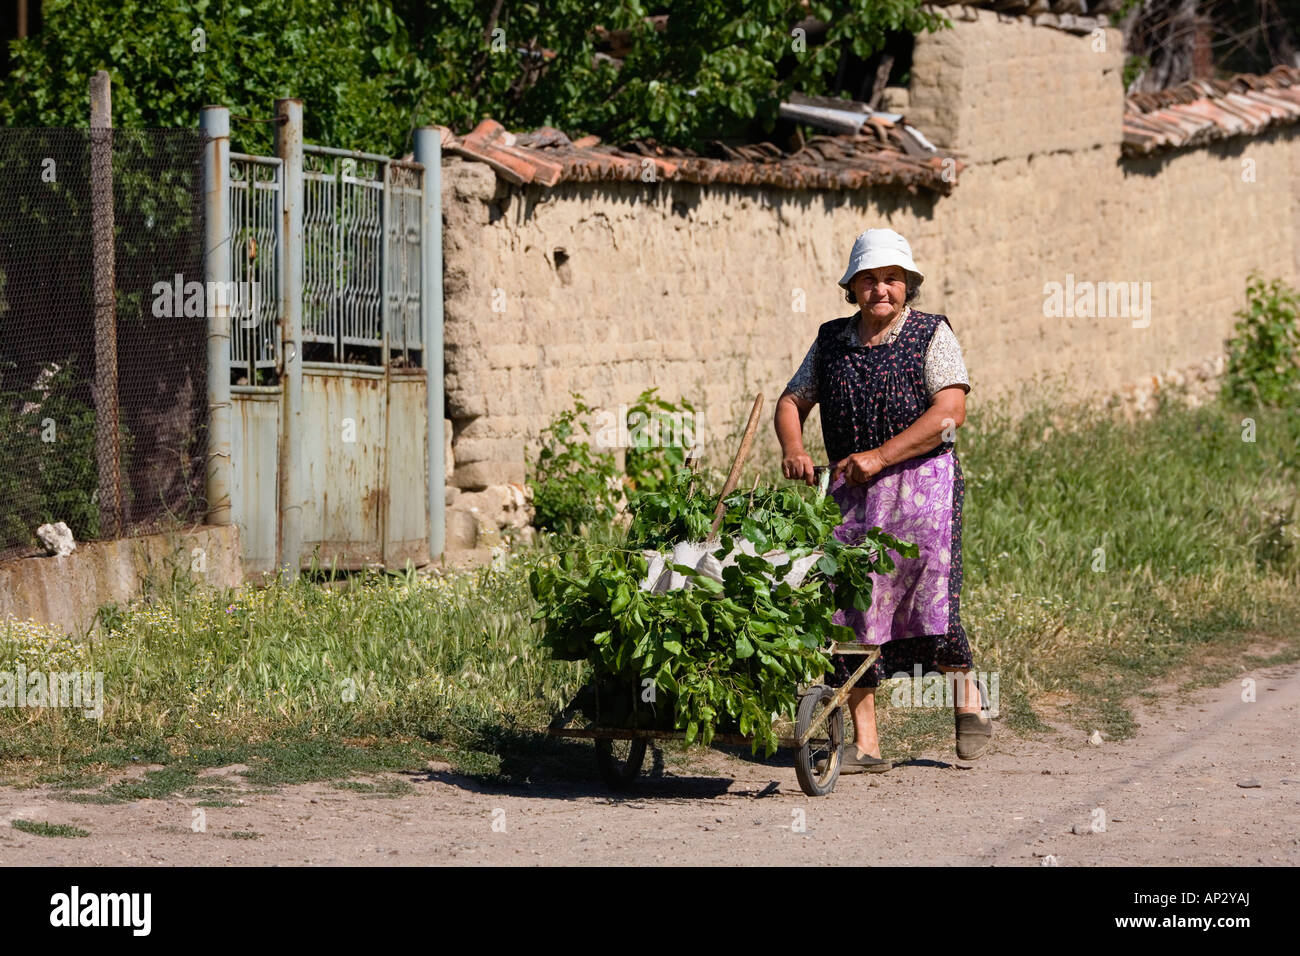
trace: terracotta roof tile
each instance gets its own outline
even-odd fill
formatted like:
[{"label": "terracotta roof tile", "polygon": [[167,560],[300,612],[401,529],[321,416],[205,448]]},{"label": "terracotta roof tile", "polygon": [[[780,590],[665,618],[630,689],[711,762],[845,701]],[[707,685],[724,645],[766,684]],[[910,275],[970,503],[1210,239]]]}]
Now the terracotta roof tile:
[{"label": "terracotta roof tile", "polygon": [[521,134],[511,133],[493,119],[486,119],[463,138],[444,133],[444,150],[491,166],[500,178],[517,185],[529,183],[551,186],[563,181],[646,180],[652,168],[654,180],[765,185],[789,189],[861,189],[869,186],[896,185],[914,192],[921,188],[949,195],[964,164],[946,152],[926,148],[894,114],[873,114],[857,135],[815,135],[796,152],[788,153],[771,143],[732,145],[715,142],[708,146],[722,158],[699,155],[644,139],[617,148],[589,135],[572,142],[564,132],[548,127]]},{"label": "terracotta roof tile", "polygon": [[1109,16],[1114,14],[1120,6],[1120,0],[927,0],[931,7],[946,8],[941,11],[951,19],[975,19],[974,8],[981,8],[995,12],[1001,17],[1020,18],[1032,18],[1034,25],[1056,28],[1077,34],[1088,34],[1099,27],[1109,26]]},{"label": "terracotta roof tile", "polygon": [[1238,74],[1227,79],[1192,81],[1160,92],[1132,94],[1127,98],[1123,132],[1123,150],[1126,155],[1145,155],[1160,149],[1194,146],[1239,135],[1254,135],[1274,126],[1300,122],[1300,69],[1282,64],[1266,74]]}]

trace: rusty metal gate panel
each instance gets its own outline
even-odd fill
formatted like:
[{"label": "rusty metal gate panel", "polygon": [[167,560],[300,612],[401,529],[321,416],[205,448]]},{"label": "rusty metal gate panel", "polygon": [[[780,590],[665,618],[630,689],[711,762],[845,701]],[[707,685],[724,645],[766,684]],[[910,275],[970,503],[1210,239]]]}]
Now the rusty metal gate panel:
[{"label": "rusty metal gate panel", "polygon": [[387,512],[385,517],[384,562],[388,568],[402,567],[409,561],[419,566],[430,561],[426,482],[428,429],[426,399],[426,379],[422,369],[390,369],[388,389],[387,452]]},{"label": "rusty metal gate panel", "polygon": [[312,425],[304,431],[302,449],[303,533],[304,551],[301,564],[308,567],[314,554],[323,565],[354,569],[383,563],[383,522],[386,499],[385,466],[387,382],[384,370],[341,367],[323,363],[304,364],[303,414]]},{"label": "rusty metal gate panel", "polygon": [[242,558],[245,574],[252,575],[274,572],[278,562],[278,471],[281,410],[281,389],[271,387],[232,387],[232,407],[231,440],[234,464],[231,499],[234,522],[239,527]]}]

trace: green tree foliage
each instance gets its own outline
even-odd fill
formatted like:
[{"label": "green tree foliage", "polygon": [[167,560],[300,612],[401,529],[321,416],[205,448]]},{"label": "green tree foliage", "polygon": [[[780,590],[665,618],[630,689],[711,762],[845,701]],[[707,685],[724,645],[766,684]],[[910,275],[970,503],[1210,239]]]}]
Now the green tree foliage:
[{"label": "green tree foliage", "polygon": [[[574,104],[577,123],[614,139],[647,136],[694,146],[710,135],[735,135],[752,121],[770,131],[781,100],[792,91],[832,95],[843,59],[850,55],[865,59],[884,46],[888,30],[919,32],[937,28],[944,20],[922,11],[913,0],[849,0],[845,2],[806,4],[765,0],[723,3],[712,0],[679,0],[656,6],[634,4],[638,14],[628,24],[634,38],[632,50],[605,100]],[[823,41],[815,45],[795,29],[806,17],[831,24]],[[640,13],[667,12],[666,29],[660,34]]]},{"label": "green tree foliage", "polygon": [[[412,121],[405,91],[419,88],[418,64],[406,48],[407,33],[388,3],[339,0],[246,0],[237,4],[198,0],[116,0],[108,5],[90,0],[50,0],[44,6],[45,26],[37,36],[11,44],[12,68],[0,100],[0,122],[20,126],[85,126],[88,112],[87,78],[101,68],[112,77],[114,124],[123,127],[195,127],[203,105],[226,104],[237,117],[270,118],[273,98],[296,96],[308,103],[305,119],[308,138],[319,141],[371,144],[397,148]],[[271,147],[273,127],[267,122],[236,125],[237,148],[267,152]]]},{"label": "green tree foliage", "polygon": [[608,451],[593,453],[589,442],[582,439],[579,430],[586,431],[584,420],[592,411],[579,394],[573,392],[574,408],[558,414],[541,433],[542,446],[536,464],[530,469],[526,480],[533,493],[534,525],[540,529],[561,533],[577,533],[582,526],[614,518],[621,496],[621,482],[614,455]]},{"label": "green tree foliage", "polygon": [[[555,0],[546,4],[465,0],[178,0],[164,4],[148,0],[46,0],[41,33],[11,45],[13,66],[0,97],[0,121],[8,125],[85,125],[88,76],[101,67],[113,78],[115,123],[120,126],[195,126],[202,105],[227,104],[237,117],[268,119],[274,97],[303,98],[308,140],[395,154],[409,150],[414,127],[439,122],[463,133],[489,114],[515,130],[549,124],[573,133],[595,133],[612,141],[644,135],[685,145],[775,123],[779,101],[793,89],[815,94],[833,93],[846,57],[867,58],[882,47],[889,31],[922,32],[947,22],[919,9],[920,0],[848,0],[804,5],[796,0],[672,0],[654,5],[631,0]],[[269,123],[236,123],[236,145],[245,151],[267,151],[272,137]],[[597,53],[606,31],[625,31],[629,46],[622,67]],[[794,29],[806,17],[831,25],[816,44]]]}]

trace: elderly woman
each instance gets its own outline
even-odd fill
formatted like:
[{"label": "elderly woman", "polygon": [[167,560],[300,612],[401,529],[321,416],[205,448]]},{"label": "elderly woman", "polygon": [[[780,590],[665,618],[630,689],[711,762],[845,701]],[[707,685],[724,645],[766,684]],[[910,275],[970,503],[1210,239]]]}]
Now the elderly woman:
[{"label": "elderly woman", "polygon": [[[835,537],[850,543],[874,526],[920,546],[917,559],[897,558],[894,572],[873,575],[872,607],[868,612],[838,611],[834,621],[854,628],[858,642],[881,645],[881,654],[852,691],[849,700],[855,728],[856,749],[847,747],[841,773],[887,770],[893,765],[882,759],[875,718],[875,688],[888,676],[936,669],[954,674],[957,755],[970,760],[986,752],[993,733],[973,677],[971,649],[960,621],[962,472],[953,445],[954,430],[964,422],[968,379],[958,343],[946,317],[910,308],[924,277],[913,261],[908,241],[890,229],[870,229],[857,237],[840,284],[859,313],[823,323],[802,364],[777,403],[774,425],[782,448],[784,477],[814,482],[814,463],[803,447],[802,428],[809,411],[820,401],[823,438],[833,469],[830,491],[845,515]],[[829,683],[842,685],[852,669],[838,656]]]}]

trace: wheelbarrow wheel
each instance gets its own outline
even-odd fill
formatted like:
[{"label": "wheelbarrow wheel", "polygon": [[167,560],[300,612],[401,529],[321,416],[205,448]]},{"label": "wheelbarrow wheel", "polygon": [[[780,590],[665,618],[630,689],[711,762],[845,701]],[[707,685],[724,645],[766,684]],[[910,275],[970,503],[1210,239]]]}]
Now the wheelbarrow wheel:
[{"label": "wheelbarrow wheel", "polygon": [[647,748],[647,741],[643,739],[624,740],[596,739],[595,745],[598,768],[602,778],[612,789],[623,790],[633,785],[642,768]]},{"label": "wheelbarrow wheel", "polygon": [[[845,734],[844,710],[842,706],[827,714],[827,709],[836,692],[826,685],[816,685],[806,690],[800,697],[796,722],[796,738],[802,738],[807,729],[821,722],[821,726],[812,734],[804,745],[797,748],[795,763],[797,779],[804,793],[810,796],[822,796],[832,792],[840,772],[842,748]],[[820,773],[817,769],[817,762],[824,759],[825,763]]]}]

